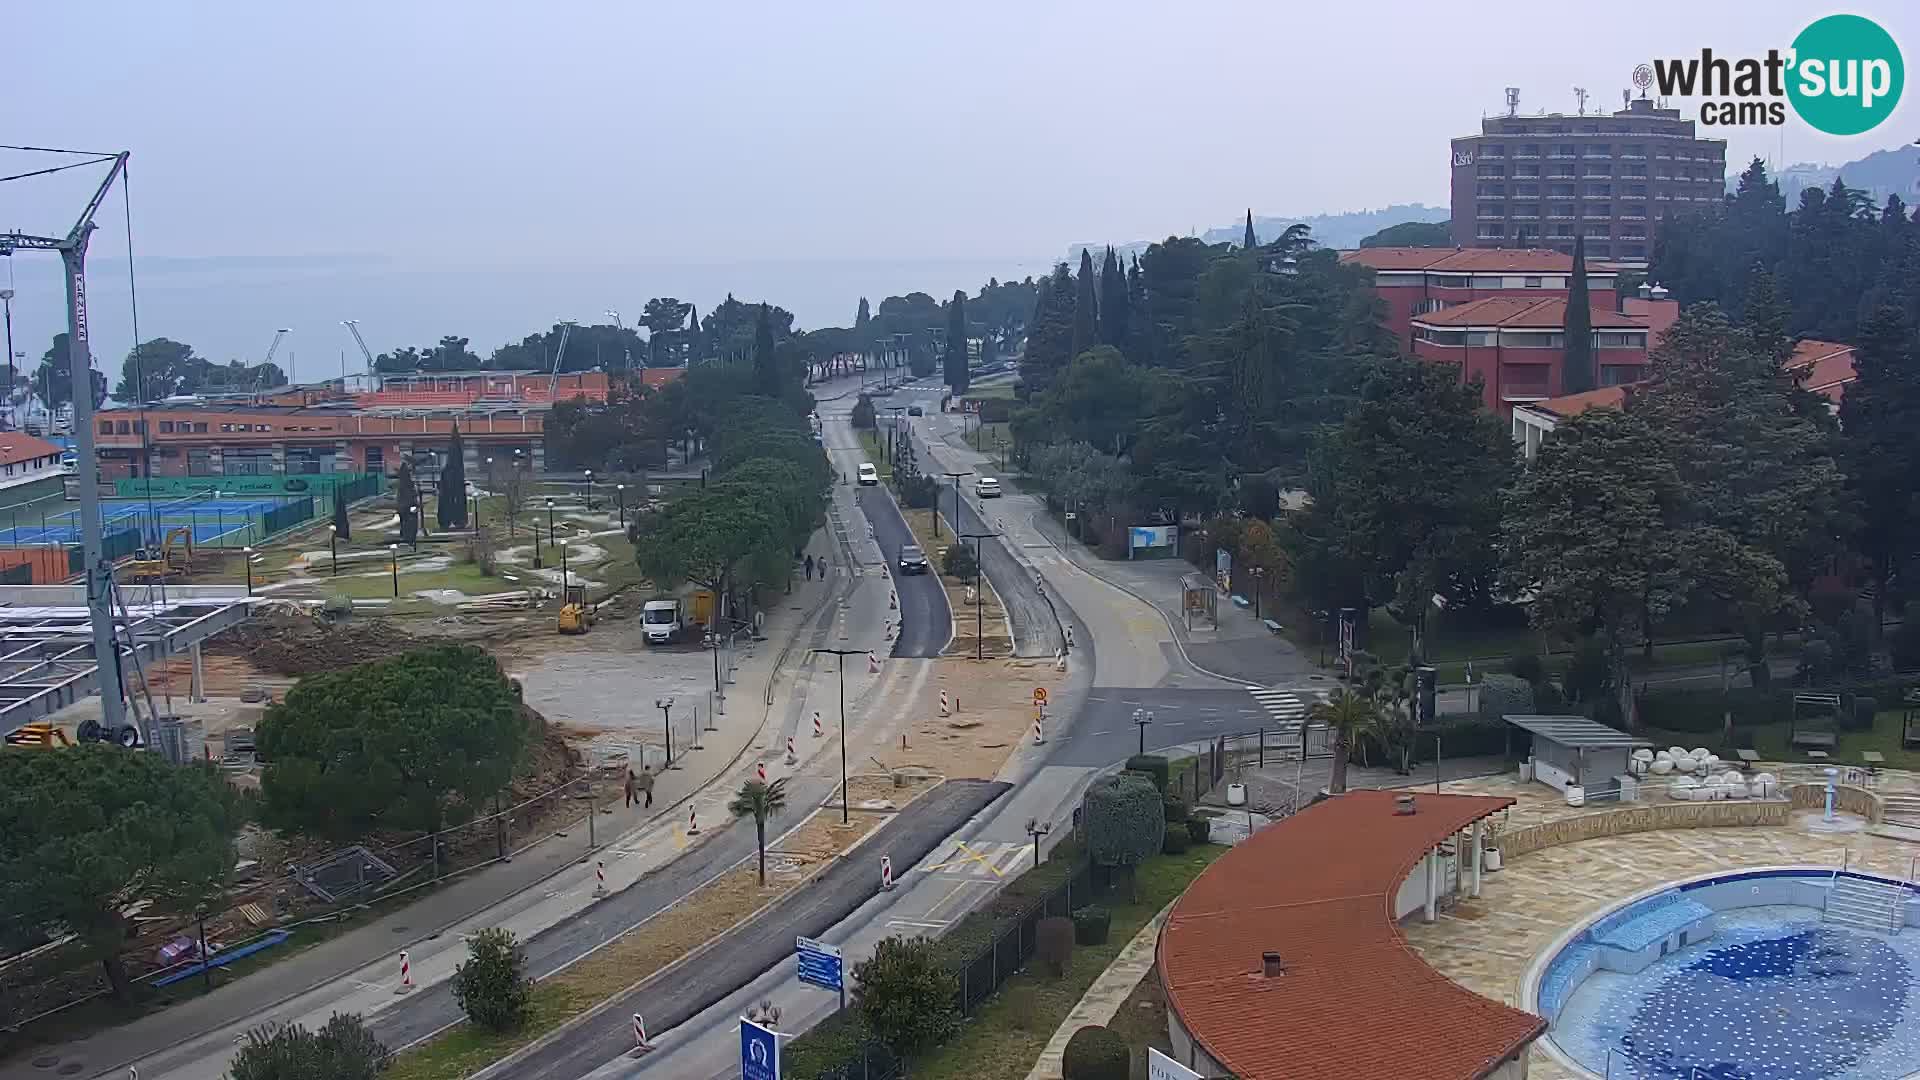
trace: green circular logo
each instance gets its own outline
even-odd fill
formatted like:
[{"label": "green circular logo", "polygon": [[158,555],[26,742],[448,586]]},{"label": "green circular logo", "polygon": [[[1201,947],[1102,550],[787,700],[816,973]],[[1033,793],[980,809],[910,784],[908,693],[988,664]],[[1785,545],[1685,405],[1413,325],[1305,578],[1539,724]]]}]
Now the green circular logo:
[{"label": "green circular logo", "polygon": [[1788,74],[1787,94],[1797,114],[1816,129],[1831,135],[1855,135],[1869,131],[1891,115],[1900,98],[1905,79],[1901,52],[1892,37],[1879,24],[1858,15],[1841,14],[1824,17],[1807,26],[1793,41],[1794,63]]}]

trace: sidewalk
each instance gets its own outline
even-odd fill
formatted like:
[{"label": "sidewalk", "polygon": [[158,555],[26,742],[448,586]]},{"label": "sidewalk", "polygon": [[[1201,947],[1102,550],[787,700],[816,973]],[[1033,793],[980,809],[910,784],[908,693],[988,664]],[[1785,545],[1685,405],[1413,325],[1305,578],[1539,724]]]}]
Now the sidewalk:
[{"label": "sidewalk", "polygon": [[[333,1011],[375,1011],[393,1002],[398,950],[409,949],[415,983],[424,987],[448,978],[465,953],[461,932],[486,926],[505,925],[524,938],[592,906],[594,875],[585,816],[558,835],[515,853],[511,861],[471,870],[457,881],[351,931],[198,997],[71,1044],[37,1050],[29,1056],[58,1055],[62,1066],[79,1062],[88,1076],[234,1026],[256,1023],[272,1011],[282,1020],[313,1015],[321,1022]],[[793,598],[768,613],[767,642],[740,660],[719,730],[702,732],[701,749],[677,757],[675,768],[659,773],[652,810],[625,807],[618,788],[596,793],[602,809],[590,829],[611,890],[622,889],[731,823],[723,808],[732,790],[709,790],[713,782],[735,768],[756,745],[765,746],[764,731],[775,711],[766,694],[778,666],[790,671],[795,661],[779,642],[799,639],[820,620],[842,577],[795,582]],[[0,1080],[48,1076],[21,1059],[0,1067]],[[688,836],[688,803],[698,815],[702,832]]]},{"label": "sidewalk", "polygon": [[[1219,628],[1201,619],[1190,629],[1183,618],[1181,578],[1198,570],[1180,558],[1130,561],[1102,560],[1069,537],[1046,513],[1040,499],[1033,496],[1034,512],[1029,522],[1031,534],[1074,565],[1153,606],[1164,616],[1188,661],[1196,667],[1230,680],[1267,685],[1295,682],[1316,671],[1314,664],[1288,640],[1269,631],[1248,609],[1238,608],[1227,595],[1219,598]],[[991,474],[997,466],[994,457],[965,445],[955,415],[927,416],[925,432],[935,438],[934,452],[940,461]],[[1008,521],[999,522],[1004,532]]]}]

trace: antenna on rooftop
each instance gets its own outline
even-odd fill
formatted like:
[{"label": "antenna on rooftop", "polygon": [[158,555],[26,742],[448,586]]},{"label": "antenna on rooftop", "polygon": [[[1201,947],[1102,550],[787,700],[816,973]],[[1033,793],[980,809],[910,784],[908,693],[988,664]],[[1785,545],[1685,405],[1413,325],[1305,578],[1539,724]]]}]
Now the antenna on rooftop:
[{"label": "antenna on rooftop", "polygon": [[1520,97],[1520,87],[1506,87],[1504,92],[1507,108],[1507,115],[1511,117],[1517,115]]},{"label": "antenna on rooftop", "polygon": [[1623,102],[1623,110],[1631,108],[1631,88],[1623,88],[1622,92]]},{"label": "antenna on rooftop", "polygon": [[1589,94],[1586,88],[1575,86],[1573,91],[1578,103],[1578,114],[1584,116],[1586,104]]}]

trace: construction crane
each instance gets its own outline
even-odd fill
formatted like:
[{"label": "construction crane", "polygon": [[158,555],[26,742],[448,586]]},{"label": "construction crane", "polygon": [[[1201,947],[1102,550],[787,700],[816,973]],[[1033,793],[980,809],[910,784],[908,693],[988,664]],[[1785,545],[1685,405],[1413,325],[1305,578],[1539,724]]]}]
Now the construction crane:
[{"label": "construction crane", "polygon": [[625,370],[631,371],[631,348],[625,345],[625,328],[619,312],[609,308],[605,314],[612,318],[617,330],[621,331],[621,337],[623,341],[623,354]]},{"label": "construction crane", "polygon": [[358,320],[342,320],[342,325],[348,329],[366,360],[368,375],[373,375],[376,367],[374,357],[358,330]]},{"label": "construction crane", "polygon": [[253,393],[257,395],[262,388],[267,372],[279,347],[285,336],[292,332],[292,328],[281,328],[276,330],[275,334],[256,375],[252,389]]},{"label": "construction crane", "polygon": [[554,356],[548,391],[548,400],[552,402],[557,392],[557,381],[564,355],[564,352],[571,330],[575,324],[572,320],[562,320],[558,323],[562,328],[560,340]]}]

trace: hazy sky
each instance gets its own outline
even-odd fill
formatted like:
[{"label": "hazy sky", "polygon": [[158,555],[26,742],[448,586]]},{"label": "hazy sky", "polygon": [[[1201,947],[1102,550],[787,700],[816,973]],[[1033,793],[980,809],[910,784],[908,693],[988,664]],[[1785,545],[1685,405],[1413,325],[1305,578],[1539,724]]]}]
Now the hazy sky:
[{"label": "hazy sky", "polygon": [[[0,78],[0,142],[132,150],[134,229],[141,256],[368,254],[480,267],[618,264],[640,259],[775,263],[799,260],[1048,259],[1075,241],[1143,239],[1227,222],[1250,204],[1256,213],[1305,213],[1447,199],[1447,141],[1501,108],[1501,87],[1521,86],[1523,110],[1573,108],[1576,83],[1611,110],[1635,63],[1701,48],[1739,56],[1781,46],[1824,8],[1789,2],[1598,5],[1375,3],[818,3],[346,2],[271,4],[184,0],[174,3],[13,3],[1,23],[13,47]],[[1820,139],[1796,121],[1784,134],[1786,160],[1844,160],[1920,136],[1912,87],[1892,124],[1855,140]],[[73,184],[0,183],[0,228],[62,229],[78,203]],[[1879,1],[1850,8],[1878,19],[1920,60],[1920,7]],[[1782,154],[1779,131],[1733,128],[1728,161]],[[975,281],[874,281],[875,291],[946,290]],[[31,329],[35,357],[58,311],[15,312]],[[143,334],[168,333],[168,310],[142,304]],[[17,274],[50,275],[54,259],[20,257]],[[118,227],[101,231],[101,255],[119,253]],[[586,298],[576,315],[594,317],[610,301]],[[247,313],[249,340],[271,318]],[[836,317],[802,310],[810,326]]]}]

